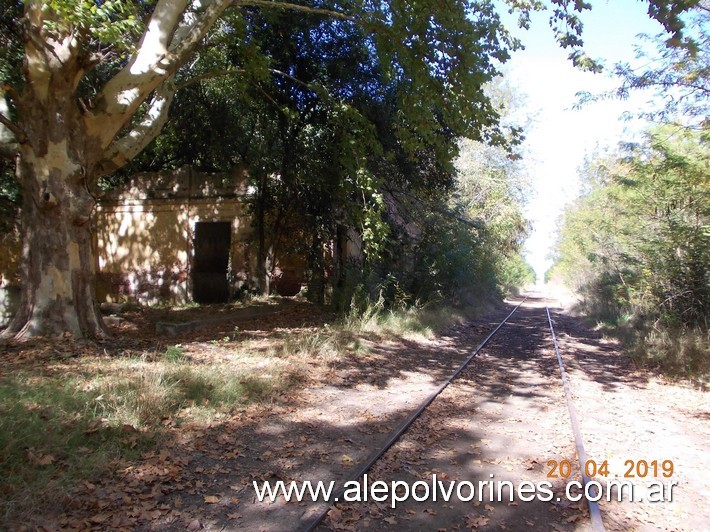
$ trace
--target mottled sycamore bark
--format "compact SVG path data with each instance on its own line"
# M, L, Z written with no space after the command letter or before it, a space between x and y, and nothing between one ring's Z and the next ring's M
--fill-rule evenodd
M107 335L95 298L95 255L92 245L91 221L95 200L91 192L100 177L121 167L143 149L159 132L165 122L174 91L172 80L174 73L193 53L205 34L229 3L225 0L158 0L136 51L126 65L109 80L88 106L81 104L77 91L80 81L98 61L83 41L83 32L63 26L51 9L43 9L42 2L26 1L24 15L27 32L23 70L25 82L22 91L13 95L16 119L11 124L6 113L2 113L2 124L15 137L2 144L15 151L17 179L22 189L21 229L23 241L21 271L21 295L19 311L2 336L22 339L40 335L70 335L77 338L95 338Z

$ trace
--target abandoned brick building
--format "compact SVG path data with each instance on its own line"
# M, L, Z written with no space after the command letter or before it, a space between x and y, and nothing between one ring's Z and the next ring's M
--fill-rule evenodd
M98 301L131 299L146 303L164 302L179 303L190 301L209 303L227 302L238 292L256 287L257 258L253 240L253 230L247 202L249 193L245 171L237 167L231 174L219 175L201 173L187 166L171 172L145 173L135 175L126 186L112 190L101 200L96 213L97 293ZM283 295L293 295L299 291L303 277L303 261L283 257L277 268L278 282L274 283L275 290Z
M259 289L258 253L249 205L248 175L241 166L228 174L215 175L197 171L186 166L174 171L135 174L126 185L109 190L97 204L93 221L97 264L96 289L98 302L136 301L145 304L165 303L180 304L188 302L209 303L227 302L240 292ZM19 298L18 276L19 242L10 235L3 235L3 246L7 253L0 257L0 327L9 321ZM273 264L271 291L286 296L297 295L306 280L307 265L304 254L282 251ZM336 269L339 261L362 257L362 244L358 234L351 228L343 228L347 241L326 243L325 253Z
M135 175L126 186L110 190L98 205L96 214L97 296L99 301L133 299L147 303L162 301L181 303L193 300L202 302L227 301L229 294L229 275L245 278L249 269L248 241L250 236L250 226L244 215L245 176L234 174L220 180L193 170L188 166L173 172L145 173Z

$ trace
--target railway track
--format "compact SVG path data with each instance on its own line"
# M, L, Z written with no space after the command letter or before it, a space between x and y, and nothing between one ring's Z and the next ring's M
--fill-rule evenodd
M533 295L528 295L501 321L489 333L451 375L420 404L391 435L382 446L370 455L367 461L360 466L349 478L340 484L347 487L348 482L354 482L366 475L403 436L418 419L431 408L433 404L452 383L456 382L466 370L475 366L474 361L491 341L495 339L505 338L506 325L511 327L515 320L515 315L528 300L536 300L539 304L543 299ZM545 318L548 330L544 333L554 346L554 353L547 353L547 359L556 357L556 364L559 369L558 382L563 390L572 436L579 466L581 484L585 486L591 481L585 472L586 454L583 443L577 415L573 401L569 382L555 332L553 319L546 298L544 304L544 316L541 306L535 316L536 321ZM315 530L321 525L336 501L341 500L345 491L344 487L335 492L329 500L315 505L304 516L302 530L309 531ZM589 515L589 526L596 531L603 531L604 527L599 508L596 502L587 500Z

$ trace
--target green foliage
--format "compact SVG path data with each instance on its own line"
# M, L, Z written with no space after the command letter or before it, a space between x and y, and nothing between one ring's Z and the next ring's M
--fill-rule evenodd
M627 147L623 157L599 161L596 179L590 185L587 193L566 211L562 224L555 270L584 295L584 303L588 312L602 319L614 322L627 321L638 330L637 340L642 344L653 337L649 332L652 327L660 331L697 330L701 338L708 329L710 310L710 153L706 136L693 130L668 125L653 130L643 145Z
M188 163L204 170L227 171L246 168L255 193L251 202L258 243L258 261L264 277L275 267L279 253L307 254L312 298L324 301L331 272L347 272L343 264L328 264L324 250L346 230L355 229L363 245L362 275L354 281L335 277L332 284L353 286L364 281L371 296L383 285L394 299L445 298L465 286L506 288L526 276L517 257L527 226L520 212L521 180L513 162L523 130L505 121L506 111L484 88L500 75L500 66L520 44L501 24L498 5L487 0L394 0L383 2L330 2L233 4L220 16L199 48L172 46L173 59L164 74L177 89L169 127L126 171L166 169ZM42 27L29 28L34 40L73 37L65 79L77 79L77 89L67 88L62 100L101 114L106 83L132 60L141 45L141 34L154 12L155 2L51 0L42 4ZM560 45L570 50L572 60L583 68L597 68L583 53L581 16L591 5L578 0L508 0L509 7L520 14L521 25L527 25L530 12L549 8L551 25ZM21 93L23 77L20 60L25 32L11 30L3 42L9 51L0 57L0 72ZM683 28L679 15L695 3L687 1L668 3L652 0L650 14L675 33ZM93 153L85 168L90 187L101 173L122 162L119 156L103 162L103 153ZM470 153L479 164L464 172L455 166L460 137L477 143ZM145 119L150 92L138 90L137 110L124 132ZM3 11L3 27L11 28L21 19L21 3L14 3ZM206 5L189 2L181 20L199 23ZM87 131L76 128L76 146L94 146ZM122 175L106 178L106 187L121 183ZM155 87L139 75L136 84ZM406 233L406 250L396 239ZM149 136L159 129L140 127ZM396 214L400 206L414 216ZM404 227L416 219L414 231Z
M377 179L367 170L362 169L357 171L358 180L362 193L368 198L364 203L363 208L359 217L362 229L363 251L370 261L376 261L383 257L385 250L389 229L383 218L385 209L384 198Z
M412 269L405 278L408 291L415 298L423 301L442 300L458 303L474 294L479 295L495 289L495 281L492 274L492 264L488 258L481 232L456 218L438 213L429 213L422 218L420 239L408 258L412 265Z
M512 89L502 82L485 88L503 119L500 123L511 131L505 146L492 146L466 139L451 142L450 158L458 154L456 159L438 157L435 150L421 150L416 162L407 159L393 146L390 159L374 159L374 172L387 174L388 178L383 184L384 219L389 226L389 236L381 256L374 258L368 256L354 300L357 308L364 308L362 293L388 308L405 308L412 305L443 301L459 305L470 299L496 293L510 292L534 279L519 253L528 227L521 210L526 187L525 172L518 156L509 152L521 128L508 123L508 118L521 104ZM385 144L390 137L383 136Z
M164 359L171 362L179 362L185 358L184 349L178 346L168 346L163 356Z
M0 159L0 233L10 233L15 227L20 200L20 190L14 178L12 166L2 159Z
M525 261L521 255L516 253L505 257L502 260L497 266L498 274L498 283L502 288L505 293L517 293L521 288L536 282L536 275L531 265Z
M17 23L22 15L22 6L20 2L3 2L0 8L0 82L4 84L14 83L17 84L21 78L20 69L23 57L22 37L21 32L22 32L21 25ZM4 98L5 87L0 92Z
M105 0L100 2L92 0L51 0L42 2L42 10L48 15L44 27L51 32L67 32L87 33L91 35L92 39L104 45L109 45L117 49L129 52L133 50L133 46L143 29L142 16L153 2L137 2L121 0Z
M638 249L640 268L638 284L642 292L647 292L653 305L660 310L664 319L670 323L674 322L707 328L710 307L710 153L707 139L686 130L676 132L671 128L657 130L651 137L649 148L638 153L632 163L630 179L626 184L630 192L629 199L634 207L630 214L636 214L649 231L642 234L635 245Z
M614 66L614 74L621 80L621 84L614 92L600 96L603 97L611 96L626 100L633 91L642 89L651 90L662 104L657 106L653 111L644 113L644 117L661 122L676 121L680 120L699 127L708 120L707 103L710 96L710 36L707 31L710 26L710 11L705 7L699 7L689 12L688 23L682 38L678 36L668 39L666 34L659 34L654 37L642 36L647 41L655 43L656 53L652 55L638 47L636 66L626 63L619 63ZM588 93L582 93L582 102L593 101L601 97Z

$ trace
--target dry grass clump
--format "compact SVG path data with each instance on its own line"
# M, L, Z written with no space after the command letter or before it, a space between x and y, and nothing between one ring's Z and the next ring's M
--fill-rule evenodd
M450 311L415 308L393 312L373 304L361 312L333 325L278 329L266 334L243 337L237 327L229 337L220 332L214 340L171 345L156 351L109 356L87 348L78 356L69 345L58 358L17 365L0 374L0 523L23 523L27 516L37 515L61 504L62 497L77 483L96 479L139 458L141 453L159 444L170 427L198 426L225 418L246 405L276 401L287 391L310 380L326 380L334 366L342 359L367 354L362 337L371 339L401 336L429 336L455 317ZM32 360L33 353L21 353L22 360Z
M384 309L381 305L373 304L358 312L352 312L344 319L344 328L353 334L368 333L383 337L402 337L412 339L429 339L446 326L454 322L463 320L466 314L471 313L471 309L454 309L450 307L419 306L417 305L400 309Z
M272 364L263 364L264 359L235 349L228 361L220 360L195 362L186 348L172 346L161 353L148 353L135 358L82 357L47 366L37 365L14 370L0 378L0 523L23 522L22 517L42 512L48 504L57 505L69 487L80 481L95 479L158 443L169 425L208 423L225 416L242 406L252 403L267 402L306 377L302 362L274 358Z
M656 367L673 376L686 377L702 381L710 374L710 332L697 329L653 329L637 338L633 354L636 359L646 364Z

